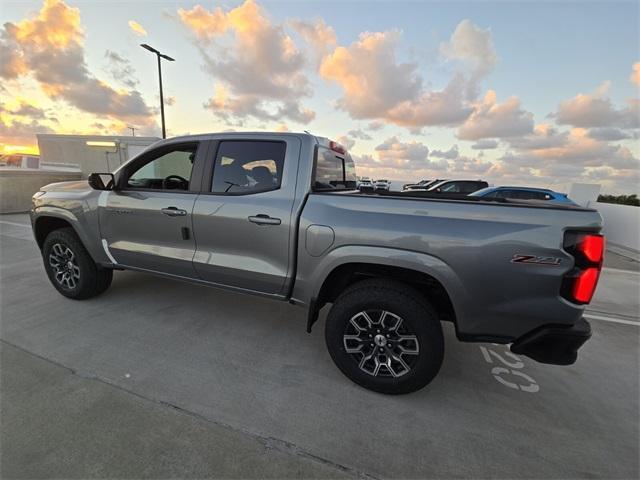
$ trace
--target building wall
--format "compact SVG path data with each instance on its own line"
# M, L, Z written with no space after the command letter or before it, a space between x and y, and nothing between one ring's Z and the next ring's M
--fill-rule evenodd
M603 218L604 232L608 243L624 247L640 253L640 207L598 202L590 202L589 207L597 209Z
M32 169L4 168L0 170L0 213L8 213L27 212L31 207L31 197L43 186L51 183L78 180L82 178L80 172L57 172Z
M110 136L88 135L71 135L42 134L37 135L41 162L49 162L78 164L84 177L92 173L114 172L120 165L139 153L148 146L161 139L154 137ZM88 146L86 141L115 142L117 146L105 147Z

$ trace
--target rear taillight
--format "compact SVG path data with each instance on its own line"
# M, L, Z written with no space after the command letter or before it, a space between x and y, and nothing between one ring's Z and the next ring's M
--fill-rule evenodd
M592 267L580 272L573 285L572 292L574 300L580 303L589 303L591 300L596 287L600 271L597 267Z
M575 303L586 304L590 302L595 291L602 266L605 245L603 236L598 234L585 233L579 232L567 232L565 236L564 247L575 259L575 265L573 269L565 275L561 289L561 293L563 297Z
M600 235L586 235L577 246L578 251L582 253L589 262L595 263L599 263L602 261L604 248L604 237Z

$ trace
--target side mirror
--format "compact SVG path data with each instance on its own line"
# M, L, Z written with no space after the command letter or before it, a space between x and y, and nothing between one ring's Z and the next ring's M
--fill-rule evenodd
M441 188L437 188L436 191L438 193L442 193L442 189Z
M91 173L88 178L88 182L91 187L96 190L113 190L115 185L115 176L111 173Z

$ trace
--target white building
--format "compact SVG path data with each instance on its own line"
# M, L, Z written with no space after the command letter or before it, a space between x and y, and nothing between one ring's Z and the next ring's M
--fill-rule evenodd
M95 172L112 172L125 162L142 151L148 146L161 139L154 137L124 136L80 135L47 134L38 134L37 139L40 152L40 164L77 164L80 168L83 177Z

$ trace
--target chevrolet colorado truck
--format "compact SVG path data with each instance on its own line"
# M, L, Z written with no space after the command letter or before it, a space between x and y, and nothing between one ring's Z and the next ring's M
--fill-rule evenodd
M575 362L578 348L591 336L590 326L581 316L596 287L602 263L604 246L599 213L593 210L570 205L550 205L542 202L476 198L411 197L405 193L365 195L356 190L355 162L342 146L325 138L295 133L226 133L178 137L157 142L112 173L90 175L88 180L50 184L35 194L30 218L50 282L64 297L84 300L104 292L110 286L114 270L136 270L286 301L307 309L307 329L309 333L323 305L332 304L325 323L325 341L333 361L348 378L367 389L390 394L413 392L428 384L437 374L443 360L444 342L441 322L452 322L459 341L509 344L512 351L545 363L566 365Z

